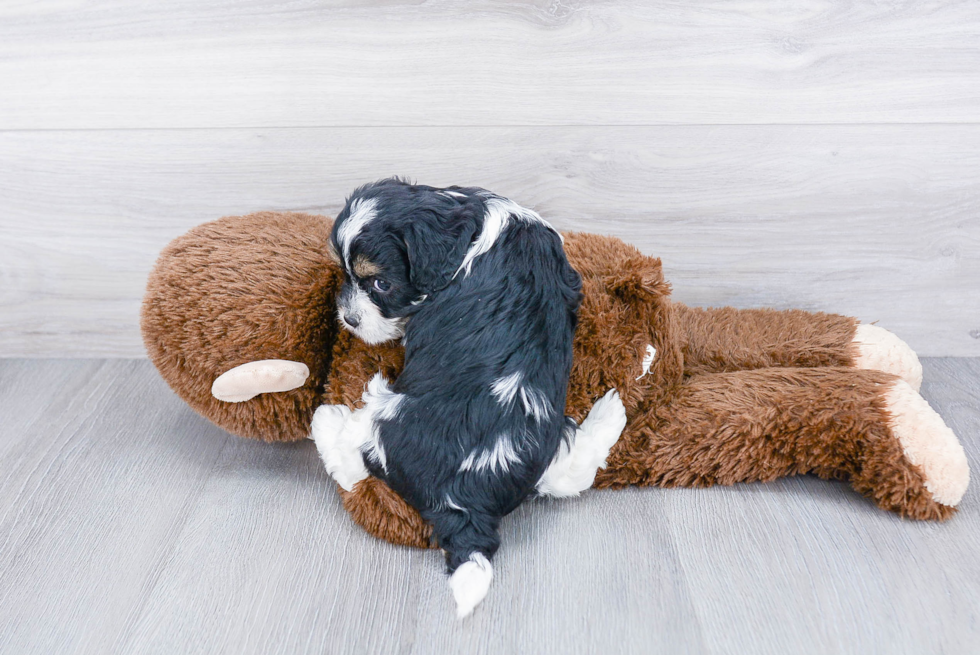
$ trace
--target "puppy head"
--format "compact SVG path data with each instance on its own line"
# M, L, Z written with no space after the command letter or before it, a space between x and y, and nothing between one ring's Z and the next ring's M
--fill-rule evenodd
M371 345L403 337L407 320L421 303L450 284L480 227L485 205L485 193L478 189L436 188L409 184L397 179L388 179L361 187L352 194L335 221L330 246L345 274L345 280L338 302L338 315L342 325Z

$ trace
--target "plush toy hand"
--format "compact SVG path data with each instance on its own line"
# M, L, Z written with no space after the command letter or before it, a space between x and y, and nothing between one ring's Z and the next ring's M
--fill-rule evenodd
M262 393L290 391L304 385L309 375L309 369L306 364L287 360L270 359L249 362L228 370L216 379L212 385L212 395L219 400L227 402L244 402Z
M356 483L368 477L369 473L364 463L360 447L368 440L370 425L369 421L359 420L346 405L322 405L315 411L311 426L311 437L315 442L320 456L326 467L327 471L345 491L351 491Z

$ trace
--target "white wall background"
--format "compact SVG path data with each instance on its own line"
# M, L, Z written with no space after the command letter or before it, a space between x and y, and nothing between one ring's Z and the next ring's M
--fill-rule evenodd
M488 2L427 2L418 0L89 2L8 0L0 4L0 356L143 356L137 315L147 273L163 245L196 224L225 215L268 209L336 212L354 185L393 173L411 176L426 184L480 184L536 209L559 228L613 233L662 258L678 299L691 304L792 307L848 313L893 329L924 355L980 356L980 1L849 2L832 0L675 2L645 0Z

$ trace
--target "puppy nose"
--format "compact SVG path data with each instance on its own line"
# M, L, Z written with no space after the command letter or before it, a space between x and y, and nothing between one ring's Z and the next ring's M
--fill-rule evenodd
M344 313L343 317L345 322L352 328L357 328L359 324L359 318L355 315Z

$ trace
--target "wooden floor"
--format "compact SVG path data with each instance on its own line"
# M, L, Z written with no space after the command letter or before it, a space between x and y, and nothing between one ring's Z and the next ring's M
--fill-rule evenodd
M843 484L803 476L774 483L695 490L636 489L590 493L576 500L530 502L505 521L493 587L487 599L466 622L457 622L439 555L397 547L371 539L349 521L311 443L268 445L229 436L202 419L172 394L146 360L20 360L0 361L0 653L667 653L975 653L980 643L980 493L976 484L965 494L959 514L945 524L909 522L878 510ZM974 472L980 464L980 359L927 359L923 393L963 440Z

